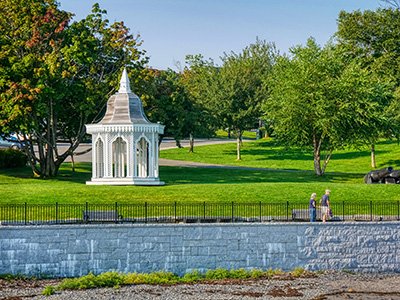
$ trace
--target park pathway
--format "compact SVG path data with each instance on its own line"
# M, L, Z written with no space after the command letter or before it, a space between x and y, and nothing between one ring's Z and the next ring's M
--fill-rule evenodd
M314 172L312 171L289 170L287 169L276 169L260 168L250 167L236 166L217 164L203 163L195 162L164 159L159 158L159 165L162 166L186 167L191 168L213 168L234 169L251 170L274 171L303 172ZM226 143L236 143L236 139L212 139L200 138L195 140L195 147L205 145L219 144ZM177 148L176 144L174 139L170 138L164 138L160 146L160 151L170 149ZM92 162L92 155L91 151L83 155L75 156L74 157L75 162ZM76 152L84 151L91 147L91 143L81 143ZM66 150L68 145L61 143L58 145L60 153ZM181 145L186 148L189 147L189 139L181 140ZM71 162L70 156L65 162ZM244 141L250 141L253 139L244 139Z

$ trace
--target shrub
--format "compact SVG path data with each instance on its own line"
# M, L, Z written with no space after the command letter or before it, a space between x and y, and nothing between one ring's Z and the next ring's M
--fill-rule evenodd
M24 152L10 148L6 148L8 149L0 150L0 169L9 168L13 168L24 167L27 163L27 156Z
M52 285L48 286L47 285L45 289L42 293L42 295L49 296L54 294L54 292L55 294L54 289Z
M205 276L205 275L197 270L194 270L194 271L187 273L182 277L181 281L184 282L192 282L194 283L199 281L204 280Z
M298 277L303 274L304 274L305 270L302 268L296 268L294 269L296 270L292 271L291 272L294 277Z

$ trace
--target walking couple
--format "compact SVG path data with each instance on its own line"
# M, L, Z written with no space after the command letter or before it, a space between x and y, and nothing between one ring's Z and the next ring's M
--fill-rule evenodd
M323 217L323 222L326 222L330 209L329 197L330 191L331 190L326 190L325 194L321 197L320 202L321 206L321 210ZM313 193L310 200L309 207L311 218L310 222L315 222L316 220L316 208L317 208L315 199L316 197L316 193Z

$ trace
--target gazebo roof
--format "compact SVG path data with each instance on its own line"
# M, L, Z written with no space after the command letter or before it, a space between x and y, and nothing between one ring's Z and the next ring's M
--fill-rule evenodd
M149 124L150 122L147 118L144 113L142 100L135 94L131 91L130 86L129 80L125 67L121 77L120 83L120 87L118 92L110 97L107 103L107 108L106 113L102 120L97 124Z

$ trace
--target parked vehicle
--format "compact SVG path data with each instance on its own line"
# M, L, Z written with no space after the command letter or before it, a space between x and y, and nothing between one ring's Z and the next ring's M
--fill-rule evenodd
M9 137L6 139L0 137L0 148L12 148L17 150L21 149L20 143L18 142L17 138L13 137Z

